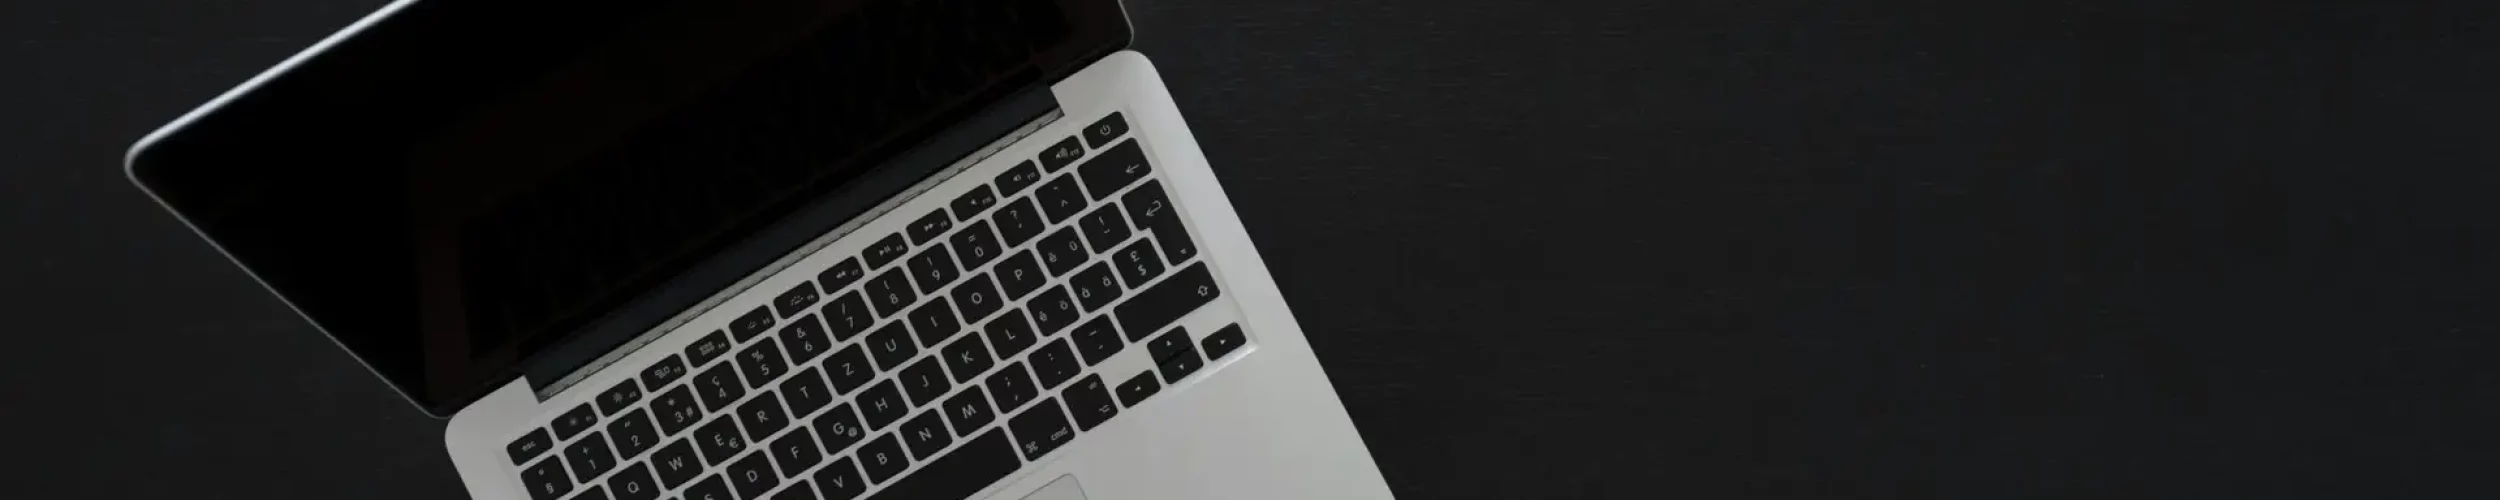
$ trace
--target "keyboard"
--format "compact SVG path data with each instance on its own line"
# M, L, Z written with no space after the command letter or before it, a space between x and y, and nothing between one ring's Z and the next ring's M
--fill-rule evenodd
M946 206L914 217L903 231L876 237L866 248L820 269L785 269L815 277L787 290L767 290L769 301L649 365L611 367L636 371L632 377L527 430L507 445L508 454L532 500L733 500L962 499L1055 451L1247 342L1237 323L1196 340L1176 322L1222 294L1170 200L1121 114L1114 112L962 193L941 193L963 183L953 180L922 196L954 196ZM1154 367L1138 373L1101 373L1102 362L1131 347L1146 349Z

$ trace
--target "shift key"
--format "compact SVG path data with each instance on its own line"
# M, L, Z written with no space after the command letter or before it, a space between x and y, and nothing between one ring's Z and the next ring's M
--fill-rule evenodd
M1116 311L1122 331L1158 331L1218 297L1221 293L1203 261L1192 265L1143 291L1117 306Z

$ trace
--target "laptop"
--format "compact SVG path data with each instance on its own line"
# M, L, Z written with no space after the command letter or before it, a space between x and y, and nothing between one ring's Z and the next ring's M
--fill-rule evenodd
M125 160L133 180L407 399L447 423L444 447L473 498L497 500L1388 499L1389 491L1152 64L1128 48L1132 31L1117 0L542 0L398 0L139 140Z

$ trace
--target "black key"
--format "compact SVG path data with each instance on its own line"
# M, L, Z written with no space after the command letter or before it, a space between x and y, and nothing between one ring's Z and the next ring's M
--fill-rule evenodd
M877 330L866 338L867 347L881 370L891 371L908 361L918 353L918 348L903 321L894 321Z
M926 214L908 225L906 231L910 236L912 242L917 245L925 245L936 240L953 227L953 220L943 207Z
M1161 386L1156 373L1150 371L1135 375L1117 387L1117 393L1124 404L1133 408L1158 392Z
M686 489L683 496L683 500L738 500L730 494L728 486L721 474L715 474L706 477Z
M1123 290L1107 263L1098 262L1070 278L1068 287L1086 311L1097 311L1107 306L1121 295Z
M645 464L637 462L622 469L607 479L607 489L615 495L616 500L655 500L665 489L657 484Z
M1074 228L1063 228L1038 243L1035 249L1044 264L1050 271L1052 276L1063 275L1083 264L1091 258L1091 254L1083 244Z
M950 246L954 249L958 261L967 269L976 269L996 258L1002 250L996 236L991 232L989 223L985 221L976 221L949 237Z
M697 405L694 392L684 385L677 385L674 390L663 392L650 400L650 411L653 417L660 417L660 435L676 435L687 427L695 427L695 422L702 420L702 405Z
M693 445L687 440L681 439L659 449L653 456L650 462L662 482L669 488L673 489L687 482L705 469L706 465L696 453Z
M917 300L918 296L911 284L908 270L899 268L873 278L866 287L866 296L872 307L874 313L879 317L886 317L899 314Z
M1140 239L1111 254L1109 259L1112 266L1120 275L1129 288L1143 287L1150 280L1161 275L1165 269L1162 259L1155 251L1150 241L1146 239Z
M905 401L893 380L889 379L875 385L860 394L856 401L856 405L862 414L869 430L882 430L908 413L912 406Z
M1196 255L1196 249L1179 217L1159 182L1152 180L1124 195L1121 204L1138 227L1150 231L1159 244L1167 261L1174 264L1185 262Z
M786 477L793 477L822 461L822 455L815 437L803 426L777 439L767 448L772 450L773 460Z
M1162 187L1159 180L1149 180L1144 184L1122 196L1121 204L1125 209L1128 217L1138 229L1148 229L1157 223L1165 221L1178 222L1178 216Z
M1065 339L1058 339L1046 343L1032 353L1028 361L1036 376L1037 380L1043 388L1054 388L1072 378L1081 371L1081 366Z
M1118 138L1128 131L1128 126L1121 113L1115 112L1084 128L1083 135L1088 143L1098 149L1108 142Z
M1036 332L1043 336L1055 335L1076 321L1081 312L1076 309L1075 302L1063 291L1064 287L1050 287L1026 303L1036 326Z
M705 335L687 346L684 351L690 367L700 367L730 351L732 346L724 331L716 331Z
M729 330L738 341L743 342L769 331L776 323L772 310L767 306L760 306L753 310L732 320Z
M640 386L633 380L629 379L621 382L600 393L596 399L602 414L611 415L624 410L634 403L639 402L643 395Z
M1045 399L1033 407L1013 417L1008 424L1014 433L1017 447L1021 449L1026 459L1036 460L1072 440L1076 432L1063 412L1058 401L1054 399Z
M905 422L899 433L912 455L922 460L933 458L939 452L952 443L954 437L946 427L942 409L934 408L920 414Z
M1092 248L1106 251L1123 243L1133 234L1127 222L1116 205L1106 204L1086 214L1079 219L1079 227Z
M823 500L850 500L865 492L869 484L860 479L858 468L851 457L844 457L816 472L814 476L816 485L821 489Z
M569 463L575 476L583 478L595 478L617 465L617 459L606 440L597 432L592 432L581 439L566 447L564 454L565 461Z
M835 264L819 274L817 280L825 293L830 294L837 292L854 283L864 276L865 272L857 258L845 258L842 262Z
M524 469L522 475L525 485L533 500L551 500L571 491L574 486L570 475L565 471L563 461L559 459L549 459Z
M1099 315L1076 328L1069 338L1075 342L1078 351L1088 365L1098 364L1122 350L1126 343L1113 327L1109 315Z
M852 345L828 358L825 363L825 373L830 383L837 393L846 395L855 391L874 378L878 371L869 362L866 343Z
M1120 329L1127 331L1157 331L1222 295L1203 262L1184 268L1169 278L1137 293L1130 299L1116 306Z
M824 380L817 369L812 367L799 372L780 384L779 391L788 406L793 419L804 419L831 403L835 395L827 387Z
M1057 224L1079 213L1091 204L1079 186L1075 175L1061 175L1040 187L1034 196L1042 211L1050 223Z
M651 407L664 436L674 436L700 421L704 415L704 411L695 398L688 386L678 386L671 390L655 396Z
M813 314L793 319L790 324L783 326L777 335L782 345L787 348L790 364L802 366L832 348L834 344L826 335L823 325Z
M833 339L837 341L847 341L875 324L879 317L865 303L860 292L849 292L826 304L822 309L824 321Z
M1194 354L1187 331L1183 328L1177 326L1171 329L1147 342L1146 347L1150 355L1150 360L1158 362L1168 359L1184 351L1189 351ZM1134 340L1141 336L1138 332L1129 332L1129 337Z
M1041 174L1035 162L1028 160L1011 167L997 177L996 182L1000 196L1011 196L1034 184L1039 179Z
M779 485L780 477L775 470L765 452L759 451L746 456L732 463L726 472L728 481L741 499L756 499L769 490Z
M992 218L1005 246L1011 248L1019 245L1039 234L1046 228L1047 224L1031 202L1030 197L1016 199L1001 207Z
M661 360L642 370L640 378L647 387L664 387L676 380L683 377L687 370L686 364L676 355L668 355Z
M897 233L889 235L870 245L868 249L864 250L861 258L865 261L868 270L881 269L888 264L900 259L909 253L911 246L904 238L902 234Z
M977 217L997 203L997 196L987 185L976 185L969 191L959 196L951 202L950 206L957 217L963 221L969 221Z
M1112 399L1112 395L1099 374L1091 374L1070 387L1062 395L1067 401L1068 409L1080 429L1090 431L1118 414L1120 406Z
M603 488L597 486L593 486L588 490L574 496L571 500L612 500Z
M1130 140L1113 146L1078 168L1078 174L1084 178L1086 190L1092 193L1097 200L1107 197L1118 190L1147 176L1153 170L1136 141Z
M909 317L911 328L921 344L934 347L962 330L962 326L955 315L947 299L940 296L913 310Z
M956 266L955 261L949 254L946 246L941 244L930 248L914 255L909 261L909 268L922 293L934 294L938 290L951 283L960 277L960 271Z
M886 433L863 444L856 454L871 480L882 483L891 479L909 466L910 460L904 453L897 440L895 433Z
M1175 383L1203 367L1206 361L1200 357L1195 348L1187 348L1179 354L1156 361L1157 368L1164 377L1167 382ZM1186 344L1187 338L1182 340Z
M988 322L984 329L989 344L998 359L1008 359L1020 354L1035 343L1037 338L1032 327L1021 310L1012 310Z
M780 317L787 318L804 313L820 299L820 293L813 281L802 282L779 295L773 300L773 306Z
M595 425L599 419L591 403L584 403L558 416L550 425L559 441L568 440Z
M987 391L993 398L996 408L1002 412L1012 411L1037 396L1039 390L1022 363L1013 363L990 375L986 380Z
M821 440L827 453L839 453L860 441L865 432L860 423L856 412L851 404L843 404L813 422L815 433Z
M773 494L770 500L819 500L814 489L804 480L798 480L788 487L782 489Z
M698 428L693 436L708 462L716 464L725 462L746 448L747 442L739 432L734 417L725 417L714 419Z
M788 371L788 366L775 341L766 339L752 345L738 354L736 363L745 379L751 387L762 388Z
M702 457L711 462L726 462L743 450L747 450L747 437L737 432L737 417L712 417L712 422L707 422L701 427L695 427L695 445L702 448Z
M749 400L738 407L737 416L743 425L747 435L760 439L771 435L788 426L788 418L778 398L770 391Z
M967 323L977 322L986 318L1003 306L1004 300L1000 297L988 274L984 273L973 276L955 286L950 292L954 305L961 314L961 319Z
M1032 251L1023 251L1008 256L997 264L994 268L999 284L1003 287L1006 299L1020 299L1045 284L1049 278L1036 260Z
M995 363L979 335L965 335L946 345L941 351L940 357L944 359L947 371L953 374L956 382L969 383L971 379L984 372Z
M956 430L959 436L968 437L970 433L986 425L995 419L989 401L978 385L971 386L951 397L942 405L939 411L945 413L950 425Z
M1219 359L1246 343L1246 337L1238 324L1233 324L1220 329L1200 341L1207 359L1212 360Z
M1083 158L1086 150L1076 137L1070 136L1058 142L1038 155L1038 159L1046 171L1055 172Z
M905 500L960 499L967 498L1017 470L1021 465L1003 431L994 430L968 440L963 446L879 491L872 500ZM877 475L871 466L871 476Z
M662 359L643 369L640 373L639 378L647 387L662 387L682 377L686 371L686 366L677 355L667 355Z
M618 456L630 458L636 457L661 443L661 438L646 412L638 408L613 419L606 429Z
M545 453L550 448L554 446L551 437L544 428L533 428L527 433L516 439L507 445L507 451L508 455L515 465L526 464L530 460Z
M934 356L922 358L904 369L898 377L899 381L915 407L928 405L951 389L952 385L942 367L942 362Z

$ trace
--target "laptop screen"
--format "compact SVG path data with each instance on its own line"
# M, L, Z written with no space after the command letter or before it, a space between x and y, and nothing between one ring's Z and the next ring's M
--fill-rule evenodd
M1074 70L1127 43L1128 31L1116 0L555 0L549 1L418 0L144 148L131 165L140 182L397 388L432 413L445 415L513 377L522 360L814 197L819 197L986 105Z

